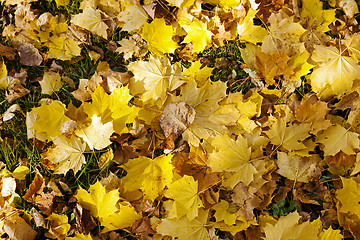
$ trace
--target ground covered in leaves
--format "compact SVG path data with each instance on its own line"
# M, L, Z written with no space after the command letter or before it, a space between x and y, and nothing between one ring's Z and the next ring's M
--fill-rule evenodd
M3 239L25 240L42 239L195 239L260 239L275 240L286 239L313 240L360 239L360 64L359 1L355 0L145 0L141 1L129 0L6 0L1 2L0 87L0 234Z

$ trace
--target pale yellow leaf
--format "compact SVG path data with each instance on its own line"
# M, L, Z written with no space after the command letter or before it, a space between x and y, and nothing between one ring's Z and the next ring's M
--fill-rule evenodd
M45 72L42 80L40 81L39 82L41 86L41 93L50 95L54 92L56 92L60 90L63 85L63 83L61 80L60 74L59 73L51 72Z
M124 11L120 12L120 13L117 18L120 22L124 24L122 27L122 31L126 31L130 32L135 31L139 29L145 24L147 19L148 19L148 15L141 5L139 4L135 4L133 5L127 6Z
M85 8L82 13L80 13L72 17L71 23L86 29L92 32L105 38L107 38L107 29L109 28L103 20L101 14L100 10L95 9L91 8Z
M85 157L83 154L86 148L86 143L85 143L75 136L71 136L71 138L66 137L62 136L55 138L53 141L56 147L49 149L45 156L48 160L56 165L54 173L59 174L64 174L71 169L75 172L74 173L78 172L83 164L85 163Z
M324 152L325 156L329 156L329 155L333 156L339 152L340 150L349 155L354 154L354 150L359 148L360 141L359 140L359 134L352 132L337 124L335 126L331 126L322 133L317 136L317 142L323 143L325 147L324 148Z
M80 128L75 131L75 134L80 137L87 143L90 148L91 149L95 149L100 150L104 148L105 148L111 144L110 137L114 131L112 122L108 122L104 124L102 123L101 122L101 117L97 117L95 114L91 117L92 121L89 126Z

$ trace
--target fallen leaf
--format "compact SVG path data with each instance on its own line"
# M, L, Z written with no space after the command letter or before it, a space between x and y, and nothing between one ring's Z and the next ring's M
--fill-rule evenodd
M1 56L5 56L9 61L14 61L16 56L15 48L14 50L12 47L4 46L4 45L0 43L0 54Z
M165 193L165 196L174 200L171 211L170 211L169 215L178 219L182 218L183 216L187 216L190 222L191 221L198 216L199 210L203 205L201 200L198 194L198 184L192 176L187 176L185 175L181 178L171 183Z
M166 25L164 18L156 18L150 23L145 23L143 27L142 26L142 31L141 36L148 44L149 51L153 52L156 56L162 56L166 53L174 53L175 49L178 47L177 43L172 40L172 38L175 32L171 25Z
M10 238L10 239L17 240L34 240L37 234L37 232L22 218L18 215L16 214L12 216L6 219L5 219L3 228Z
M20 62L24 65L29 66L38 66L42 63L43 59L37 48L36 48L30 43L23 43L18 50L20 58Z
M63 84L63 83L61 80L61 78L59 73L51 72L45 72L43 78L39 83L41 86L41 93L44 94L52 95L53 92L57 92L58 91L62 88Z
M86 29L105 38L106 40L107 36L107 29L109 28L106 24L102 19L101 13L100 10L91 8L85 8L82 13L80 13L72 17L71 23Z
M312 180L316 177L320 175L321 170L318 165L320 159L316 155L308 158L302 157L296 156L298 155L290 156L283 152L278 152L277 164L279 168L277 171L279 174L291 180L298 182L308 182Z
M110 137L114 131L112 122L108 122L104 124L101 123L101 117L97 117L95 114L91 117L92 121L89 126L80 128L75 131L75 134L80 137L87 143L90 148L91 149L95 149L100 150L107 147L108 146L113 142L109 141Z
M329 155L333 156L339 152L340 150L349 155L355 153L354 150L359 148L360 141L358 137L359 134L352 132L337 124L332 126L327 129L322 133L317 136L317 141L324 144L324 149L325 156L329 156Z
M27 89L20 84L16 84L12 86L8 88L8 89L5 93L5 99L9 102L11 102L26 95L30 93L30 90Z
M194 239L210 240L209 233L206 227L208 226L208 211L200 209L199 213L197 217L191 221L185 216L181 218L169 219L162 219L161 224L157 225L156 229L157 233L168 236L177 237L179 240Z
M175 135L175 140L179 136L191 125L195 118L195 110L191 107L183 102L177 103L171 103L165 107L160 117L160 126L163 130L166 138L173 134Z
M1 196L4 197L8 197L12 195L15 192L16 188L16 183L15 178L11 177L4 177L6 178L2 178L2 183Z

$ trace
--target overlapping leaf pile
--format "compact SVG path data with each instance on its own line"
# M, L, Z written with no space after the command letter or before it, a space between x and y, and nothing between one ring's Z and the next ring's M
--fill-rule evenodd
M144 1L81 1L78 14L68 12L69 0L55 0L59 10L55 13L37 11L35 1L7 0L4 4L9 14L3 17L3 35L12 46L1 46L0 88L5 91L7 101L11 102L33 91L25 88L30 85L41 89L44 98L26 114L27 135L41 153L41 163L30 172L25 158L13 172L4 166L1 173L1 234L10 239L132 239L325 239L360 238L360 162L359 117L360 43L358 3L353 0L252 1L192 0ZM234 92L226 82L210 80L216 69L207 65L201 51L226 45L229 41L241 41L242 67L253 87L247 92ZM123 30L122 40L107 45L127 61L127 72L112 71L107 62L100 62L103 52L92 47L91 37L97 36L104 39ZM97 164L100 169L106 169L88 189L68 187L67 176L74 175L80 177L90 156L96 154L101 155ZM61 65L68 62L76 63L85 53L98 64L92 78L76 80L66 77ZM40 79L29 84L26 71L7 71L16 58L25 66L45 66ZM65 85L76 87L71 93L75 103L65 103L55 94ZM2 125L7 124L19 109L19 105L14 105L2 114Z

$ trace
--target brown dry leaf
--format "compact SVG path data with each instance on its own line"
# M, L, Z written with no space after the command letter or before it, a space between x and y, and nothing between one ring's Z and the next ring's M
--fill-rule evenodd
M60 72L64 70L62 66L58 65L54 59L51 65L49 70L47 71L52 72Z
M36 208L32 207L34 208L31 208L29 212L30 212L31 216L32 216L35 223L35 226L38 227L44 227L45 225L45 219L36 209Z
M320 205L319 200L321 201L325 201L325 194L326 194L328 190L323 184L318 181L313 181L303 185L300 187L293 190L294 201L299 201L303 203L313 204L316 205Z
M37 173L33 181L30 185L28 189L23 197L23 199L29 202L30 202L34 203L35 199L35 194L41 192L45 186L44 179L42 175L38 173Z
M83 208L78 202L76 205L76 208L74 208L75 220L75 225L76 229L78 232L87 234L96 227L97 227L97 225L94 219L91 214L90 210Z
M116 149L114 153L114 161L115 161L120 164L124 164L128 162L129 159L131 159L139 157L139 155L136 151L136 148L133 146L121 146Z
M11 102L19 98L24 96L29 93L31 92L20 84L16 84L10 87L9 87L5 94L5 99L9 102Z
M70 93L76 98L76 99L82 101L86 101L91 99L91 92L88 88L88 79L80 79L78 89Z
M175 139L179 136L191 125L195 118L195 112L194 108L183 102L177 103L171 103L165 107L160 117L160 126L164 132L165 137L167 138L174 133Z
M100 182L106 189L106 191L111 191L117 189L119 189L121 186L121 181L117 176L117 175L111 172L110 172L108 176L101 179Z
M189 153L181 152L172 159L172 164L181 176L182 175L196 175L194 174L200 173L204 174L206 173L206 169L210 168L209 167L207 163L207 159L206 152L201 148L203 147L197 147L191 146L190 151Z
M4 45L0 43L0 54L1 56L5 56L9 61L14 61L16 56L16 52L15 52L14 48L6 46L4 46Z
M349 166L354 164L356 160L356 156L354 155L349 155L345 153L342 151L339 152L333 156L327 156L325 159L326 163L331 166L340 166L344 167L345 166Z
M330 120L325 119L326 114L328 113L330 109L328 108L326 103L318 100L316 96L317 95L309 95L302 99L301 103L299 107L295 109L295 119L302 123L310 123L310 127L311 127L310 133L316 135L320 130L324 130L332 125L330 121Z
M37 232L22 218L18 215L17 214L12 216L5 219L4 224L4 230L12 240L34 240L37 234Z
M20 58L20 62L24 65L29 66L38 66L42 63L43 59L42 55L39 53L38 49L34 47L31 43L23 43L18 50Z
M156 233L151 227L150 221L148 217L144 217L142 218L137 220L133 222L133 224L131 226L131 232L134 233L143 233L152 234L156 234Z
M261 73L263 77L264 77L267 84L275 84L274 77L281 75L283 75L289 78L294 72L293 71L294 66L289 66L289 62L290 58L285 52L268 54L260 51L258 51L256 55L256 61L255 66L254 66L257 71Z

